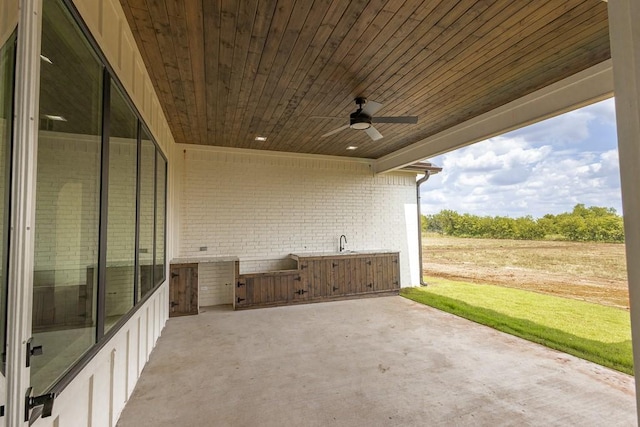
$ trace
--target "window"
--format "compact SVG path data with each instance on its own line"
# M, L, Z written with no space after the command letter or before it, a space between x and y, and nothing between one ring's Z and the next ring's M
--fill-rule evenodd
M155 255L154 282L156 285L162 283L165 278L165 267L166 263L165 254L165 235L166 191L166 161L162 156L158 150L156 153L156 220Z
M33 358L31 369L32 386L37 395L57 379L95 343L98 247L100 192L103 66L65 7L60 2L46 1L43 5L42 55L49 59L41 61L40 118L37 173L33 309L33 339L45 349L43 355Z
M0 343L5 349L6 337L7 294L7 286L9 227L10 170L12 130L13 102L13 95L15 46L15 33L0 47L0 243L0 280ZM0 363L1 369L4 373L4 364Z
M140 208L139 231L139 260L140 282L138 299L142 299L154 286L153 274L154 266L154 240L155 218L155 147L147 132L143 129L141 139L140 183Z
M137 136L138 122L135 114L116 85L111 83L111 92L109 155L108 218L107 245L105 325L106 331L133 307L134 303L136 207Z
M165 261L166 161L127 97L109 71L105 61L67 7L71 3L63 0L43 1L39 134L37 171L33 306L33 345L43 345L43 354L31 359L31 382L34 394L61 390L79 368L89 361L98 349L97 343L108 338L164 279ZM11 54L3 48L0 55L0 118L12 115L5 105L4 82L7 70L12 69ZM0 177L7 176L9 134L0 126ZM0 224L8 221L0 203ZM6 198L5 188L0 181L0 198ZM0 261L7 249L1 248Z

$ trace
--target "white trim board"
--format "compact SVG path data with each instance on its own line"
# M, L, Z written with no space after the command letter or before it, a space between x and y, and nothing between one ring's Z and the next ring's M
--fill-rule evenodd
M493 137L608 98L613 97L613 73L611 60L607 60L590 68L465 122L385 156L373 162L374 173L378 174L401 168L415 162Z

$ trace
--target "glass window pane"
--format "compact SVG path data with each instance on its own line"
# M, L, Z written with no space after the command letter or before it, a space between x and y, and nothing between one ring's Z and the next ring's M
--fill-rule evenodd
M8 252L8 243L10 179L10 172L13 102L14 60L15 36L11 36L0 49L0 345L5 349L6 325L6 311ZM1 369L4 373L4 364L0 363Z
M114 83L111 84L111 93L109 154L108 218L107 233L107 258L105 312L105 332L133 307L134 302L135 240L137 141L137 118Z
M142 298L153 288L154 252L154 227L155 197L155 157L156 153L155 146L147 132L143 130L141 138L140 187L140 212L139 259L140 277L138 293L138 300Z
M154 282L158 284L164 281L165 267L165 207L166 201L165 197L166 193L166 162L158 150L156 158L156 225L156 246L155 259Z
M101 133L102 79L103 68L86 39L61 1L44 1L43 5L42 44L42 55L49 59L41 63L40 102L40 127L38 147L33 307L33 336L35 345L43 345L43 355L32 358L31 377L34 395L40 394L48 388L95 343L99 214Z

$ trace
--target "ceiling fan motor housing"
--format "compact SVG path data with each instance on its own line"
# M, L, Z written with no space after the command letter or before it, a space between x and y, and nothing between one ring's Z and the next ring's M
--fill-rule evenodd
M360 130L368 129L371 125L372 120L371 116L364 114L360 108L359 110L355 112L350 115L350 128Z

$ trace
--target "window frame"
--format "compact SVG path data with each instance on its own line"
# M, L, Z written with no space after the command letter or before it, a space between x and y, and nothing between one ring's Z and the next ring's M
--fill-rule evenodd
M95 342L74 364L70 365L61 377L47 388L47 392L58 394L64 390L89 363L109 342L131 318L135 316L147 300L151 298L166 281L167 258L166 251L168 184L168 159L144 121L140 112L126 90L75 6L71 0L58 0L68 11L103 67L102 95L101 160L100 181L99 185L100 215L98 229L98 264L96 322ZM137 146L136 189L136 223L135 250L137 255L139 247L140 164L141 160L141 140L142 132L144 128L154 147L154 232L153 263L156 259L157 195L157 156L161 156L165 161L164 176L164 230L163 234L164 250L162 279L157 281L152 276L152 287L146 294L138 298L137 293L139 286L139 258L136 254L134 265L134 303L130 310L122 316L109 330L105 332L106 277L108 209L109 171L109 145L111 118L111 83L118 88L127 104L137 119L137 129L136 142ZM40 415L36 409L32 415L33 420Z
M7 331L8 323L9 263L11 247L10 231L12 220L12 198L11 191L13 183L13 160L12 162L14 147L14 120L8 120L9 129L8 136L9 138L6 155L9 160L7 166L6 177L0 177L0 179L6 179L5 183L6 185L4 197L0 202L5 210L5 216L4 223L0 223L0 227L3 227L2 232L6 234L4 241L0 243L3 245L4 252L3 257L0 261L4 274L4 279L0 286L0 291L2 294L0 297L0 303L4 304L2 316L4 317L3 324L2 338L0 342L2 346L0 365L0 373L6 376L6 350L8 343ZM10 94L10 102L11 107L10 114L11 118L15 113L16 74L17 54L17 26L9 36L7 45L13 44L13 68L11 78L12 82Z

